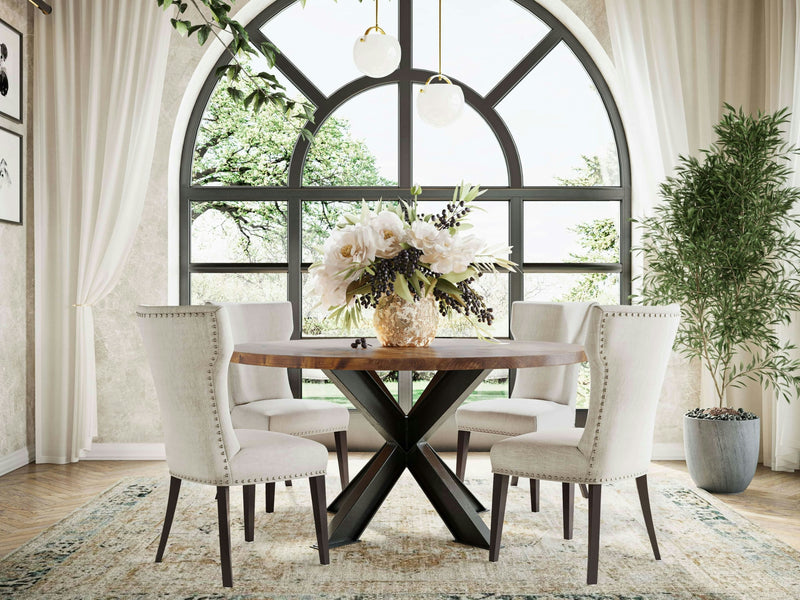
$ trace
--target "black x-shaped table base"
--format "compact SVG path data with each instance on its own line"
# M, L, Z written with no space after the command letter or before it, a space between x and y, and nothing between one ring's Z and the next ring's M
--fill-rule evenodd
M331 547L353 543L357 541L405 469L409 470L458 543L484 548L489 548L489 530L477 513L487 510L453 473L426 440L455 410L460 403L474 390L491 370L438 371L409 413L405 415L375 371L325 370L326 374L360 411L386 441L382 447L330 505L327 510L336 514L329 526L329 542Z

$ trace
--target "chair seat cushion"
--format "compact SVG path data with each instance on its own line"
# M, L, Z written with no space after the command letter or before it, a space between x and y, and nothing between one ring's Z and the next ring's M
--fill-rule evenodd
M237 485L244 485L272 481L310 477L325 474L328 460L328 452L324 445L317 442L290 435L280 433L246 429L234 429L241 446L240 450L229 460L232 484Z
M349 424L349 412L347 407L320 400L290 399L278 399L260 400L235 406L230 410L234 428L258 429L279 432L299 436L306 436L346 430Z
M473 402L461 406L456 412L455 418L457 429L465 431L480 432L512 436L554 428L565 428L574 426L575 409L570 406L544 400L513 397L515 398L499 398Z
M589 459L577 448L584 430L579 428L567 428L526 434L508 438L493 445L490 454L493 473L529 478L582 483L595 483L589 473Z

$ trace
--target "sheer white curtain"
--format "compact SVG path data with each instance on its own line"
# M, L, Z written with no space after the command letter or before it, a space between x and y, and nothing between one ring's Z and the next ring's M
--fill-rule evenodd
M796 93L798 60L797 39L797 0L605 0L615 62L625 96L621 99L632 156L634 217L647 214L658 201L658 186L677 164L678 155L694 153L714 141L713 124L717 122L724 102L752 111L760 109L773 110L779 106L792 106L799 117L792 122L792 139L797 140L797 121L800 117L800 96ZM783 469L799 468L797 446L800 442L800 402L777 404L772 396L752 387L736 399L750 409L759 408L763 416L764 463ZM780 333L786 338L800 341L800 332L797 325ZM635 274L641 273L642 263L634 263ZM777 456L789 457L778 462Z
M139 224L152 162L170 34L169 18L152 2L73 0L61 3L48 17L37 13L35 26L34 107L36 330L36 462L76 462L89 447L96 432L96 388L93 305L110 292L117 282Z
M765 4L766 75L765 86L765 108L770 111L789 106L793 116L787 133L792 144L800 146L800 10L797 0L773 0ZM769 464L776 470L792 471L800 468L800 398L794 397L791 403L778 399L774 393L764 392L762 400L762 413L764 440L764 463ZM800 347L800 315L795 315L792 323L778 332L783 341L792 341ZM800 186L800 161L795 154L793 161L793 185Z

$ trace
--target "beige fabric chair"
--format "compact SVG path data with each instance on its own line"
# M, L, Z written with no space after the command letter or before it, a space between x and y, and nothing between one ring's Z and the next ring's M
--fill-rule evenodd
M577 379L580 364L566 366L518 369L511 397L472 402L459 407L455 415L458 437L456 474L463 481L471 432L482 432L505 436L515 436L531 432L574 426ZM514 339L583 344L585 339L589 308L598 303L513 302L511 316L511 332ZM539 512L539 479L530 479L531 511ZM511 485L517 484L515 477Z
M604 483L635 478L645 521L655 559L660 559L649 503L646 475L650 463L656 408L680 317L680 309L676 304L664 307L622 306L596 306L591 308L586 350L590 365L592 386L589 411L585 429L569 428L527 434L505 439L492 447L490 455L494 479L489 560L498 561L509 476L562 481L565 539L572 539L574 483L589 484L589 537L587 583L597 583L599 545L601 488Z
M233 341L227 311L219 305L168 307L139 307L136 314L149 361L161 410L167 461L171 475L168 505L155 562L161 562L174 515L182 479L216 486L223 586L232 586L232 576L229 522L229 486L243 485L245 502L245 540L253 541L255 484L263 482L274 489L275 481L309 477L320 562L328 565L329 559L324 475L329 454L323 444L280 433L234 428L229 411L228 368L233 349Z
M302 437L334 432L341 484L343 489L349 481L347 438L347 430L349 423L349 411L345 406L319 400L298 399L292 396L287 369L235 364L230 364L231 417L234 427L244 427L279 432ZM263 341L281 341L290 339L293 331L293 319L291 302L275 302L271 303L221 303L228 311L232 328L234 344ZM267 498L267 512L272 512L271 498Z

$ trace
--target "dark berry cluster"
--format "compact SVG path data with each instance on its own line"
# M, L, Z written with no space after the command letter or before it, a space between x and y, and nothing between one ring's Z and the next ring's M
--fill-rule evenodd
M358 300L363 308L375 307L382 296L392 294L394 290L394 283L398 273L409 279L413 276L415 272L419 272L426 276L432 276L432 271L420 263L421 250L412 247L400 251L395 257L388 259L377 258L372 266L375 274L370 281L370 292L361 296ZM415 298L417 295L413 287L409 285L409 291Z
M471 314L475 315L479 323L484 323L488 326L492 325L494 318L492 307L487 307L481 295L472 288L470 284L474 282L475 278L469 278L457 284L463 303L463 305L451 296L437 289L434 290L434 294L439 306L439 311L442 316L447 316L448 312L452 310L458 313Z
M446 230L451 228L460 226L460 221L466 218L471 209L463 200L449 202L444 209L439 213L433 215L433 224L440 230Z
M355 338L354 343L353 341L350 345L351 348L358 348L359 346L364 349L372 345L367 343L365 337L360 337L362 338Z

